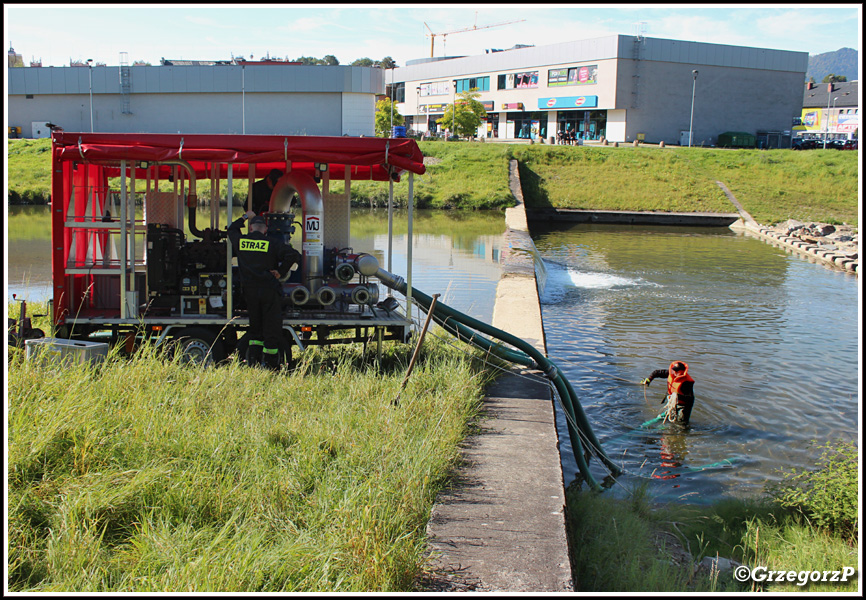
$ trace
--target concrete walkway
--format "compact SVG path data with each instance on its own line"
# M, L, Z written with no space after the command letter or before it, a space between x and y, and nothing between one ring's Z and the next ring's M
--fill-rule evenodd
M538 374L517 369L499 378L488 390L479 432L468 439L463 450L463 462L453 486L439 496L428 524L429 543L433 552L432 576L422 583L430 591L551 592L573 591L565 524L564 490L551 390ZM519 205L506 211L507 230L503 238L502 257L503 273L498 289L492 324L545 351L543 326L535 278L533 251L518 181L515 196ZM512 164L512 180L516 179L516 163Z

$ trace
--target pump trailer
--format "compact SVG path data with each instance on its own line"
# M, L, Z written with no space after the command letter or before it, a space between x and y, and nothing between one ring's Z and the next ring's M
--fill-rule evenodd
M413 175L424 173L423 155L413 139L292 136L80 133L55 130L52 135L52 251L53 299L49 302L54 336L85 340L105 336L131 347L140 335L178 343L189 360L219 362L236 350L243 356L248 322L236 264L226 233L226 226L253 206L253 183L275 169L284 172L274 186L265 216L270 232L302 252L301 266L283 281L284 360L291 361L293 346L374 341L380 350L382 340L407 341L412 332L411 287L402 305L378 282L379 257L349 247L351 181L360 180L386 181L393 201L393 183L408 175L410 219ZM245 206L233 206L233 182L244 177L250 184ZM196 188L205 179L210 185L209 204L200 206ZM330 192L331 177L345 181L342 193ZM391 246L392 210L388 208L389 254ZM411 242L408 269L411 282Z

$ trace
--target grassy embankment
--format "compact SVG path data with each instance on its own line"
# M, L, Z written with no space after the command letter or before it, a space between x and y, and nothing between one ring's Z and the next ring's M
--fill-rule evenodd
M724 183L748 212L760 223L771 224L791 219L858 226L858 152L822 150L804 152L686 148L627 147L623 148L524 146L514 148L513 154L521 163L521 178L528 206L586 209L691 212L736 212L715 181Z
M278 375L262 371L254 375L236 361L213 369L186 366L143 346L131 359L114 354L99 368L62 368L14 357L9 365L8 442L9 589L41 592L372 591L410 591L425 562L426 525L432 503L459 454L458 446L476 416L486 378L476 361L430 336L398 406L394 406L411 347L388 347L381 373L357 346L307 351L292 373Z
M431 159L425 174L415 178L414 193L417 208L500 209L511 205L512 199L508 186L508 159L518 158L527 206L612 210L696 212L735 212L715 181L724 183L748 212L761 223L770 224L792 219L858 226L858 152L830 150L797 151L785 150L742 150L685 148L519 145L451 142L420 142L423 153ZM43 198L50 192L48 140L9 140L9 200ZM353 203L358 206L385 206L387 185L355 181L352 186ZM407 188L406 178L394 186L397 203L405 205ZM245 197L247 181L234 181L235 198ZM204 199L209 193L209 182L199 182L199 196ZM332 190L342 190L342 182L332 181Z

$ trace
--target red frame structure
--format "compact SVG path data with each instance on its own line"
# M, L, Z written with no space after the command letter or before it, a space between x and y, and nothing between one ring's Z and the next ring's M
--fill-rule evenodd
M226 178L229 163L234 177L245 178L255 173L262 177L274 168L305 172L313 175L328 171L345 175L347 180L399 181L402 173L421 174L425 172L422 154L415 140L404 138L355 138L345 137L173 134L126 134L71 132L55 130L52 135L52 265L54 296L54 326L61 326L70 318L86 314L93 306L95 275L88 272L95 264L109 264L107 243L109 235L103 221L109 195L109 179L121 176L122 165L126 165L123 175L138 178L150 177L164 181L177 174L176 167L161 163L182 161L191 166L197 179L211 177ZM113 320L123 315L106 313L100 315Z

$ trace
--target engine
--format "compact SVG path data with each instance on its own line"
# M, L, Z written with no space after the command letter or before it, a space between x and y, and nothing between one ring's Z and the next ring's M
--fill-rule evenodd
M379 302L379 285L372 280L379 268L378 260L370 254L355 253L352 248L323 248L323 204L317 184L313 178L302 173L287 173L275 185L266 219L268 226L268 234L302 251L301 267L291 272L282 283L284 294L283 306L286 311L330 313L362 312ZM196 231L202 238L188 242L182 230L152 222L147 228L146 251L149 312L180 315L226 315L229 291L226 270L228 243L225 232L210 230ZM232 274L232 301L235 308L245 308L236 265ZM300 197L303 221L295 221L293 200ZM300 247L294 238L299 225L302 231Z

